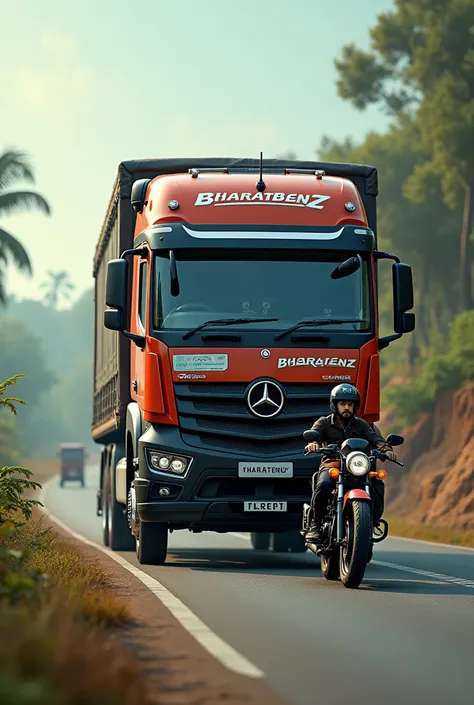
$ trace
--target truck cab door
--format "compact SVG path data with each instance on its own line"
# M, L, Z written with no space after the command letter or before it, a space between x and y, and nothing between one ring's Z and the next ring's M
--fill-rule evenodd
M150 265L148 260L138 260L138 257L135 261L135 269L134 286L135 294L133 298L134 304L132 308L132 318L135 330L137 334L145 336L148 332L148 297ZM131 343L131 370L132 386L131 395L138 403L141 408L143 408L145 385L145 349L142 349Z

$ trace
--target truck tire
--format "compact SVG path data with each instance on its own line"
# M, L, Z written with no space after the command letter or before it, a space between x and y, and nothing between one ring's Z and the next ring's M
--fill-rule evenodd
M289 547L292 553L304 553L308 550L305 545L305 539L298 530L294 530L288 535L288 539Z
M168 527L166 523L143 522L139 522L138 536L136 539L136 553L139 564L157 565L161 565L165 563L167 555L168 541Z
M126 507L117 501L115 497L114 474L108 467L104 474L104 506L103 510L104 516L103 527L104 525L104 544L106 539L108 540L108 546L114 551L130 551L134 549L135 545L135 540L129 529L126 511Z
M270 533L266 532L252 532L250 535L252 547L256 550L268 550L270 542Z
M274 552L283 553L287 553L289 549L289 539L288 532L280 532L276 533L270 533L270 549Z
M294 553L301 553L306 552L305 543L305 539L301 536L297 530L288 532L272 533L270 540L270 548L275 552L282 553L286 553L290 551Z
M102 538L104 546L109 547L109 506L108 499L106 493L106 473L105 471L103 476L102 495Z

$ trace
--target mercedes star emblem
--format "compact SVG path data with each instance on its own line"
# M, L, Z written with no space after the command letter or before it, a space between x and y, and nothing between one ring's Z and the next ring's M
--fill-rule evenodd
M272 418L281 412L283 408L285 399L284 394L279 385L271 381L258 381L251 386L247 395L247 401L250 411L256 416L262 418Z

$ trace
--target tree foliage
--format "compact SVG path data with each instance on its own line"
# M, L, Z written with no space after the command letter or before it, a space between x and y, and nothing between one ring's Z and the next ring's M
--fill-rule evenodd
M378 237L380 249L393 252L414 268L415 297L418 320L416 332L410 335L410 344L418 344L423 350L434 342L434 337L445 334L456 309L459 292L456 254L452 246L452 233L456 226L456 215L442 201L440 178L434 175L429 185L431 200L427 202L412 202L409 198L408 180L414 168L424 160L426 155L418 141L416 125L412 119L407 118L384 134L370 133L364 142L357 145L349 139L339 144L325 138L318 155L324 159L377 165L379 173ZM390 265L382 261L379 265L380 275L380 313L383 329L388 334L392 328L392 297ZM387 351L388 357L394 354L395 346L400 352L401 342Z
M45 290L44 299L51 307L57 309L58 305L60 299L70 300L71 291L76 287L70 280L70 274L65 270L55 272L51 271L47 271L48 279L40 285L41 289Z
M28 407L19 410L20 419L16 426L17 442L5 446L6 462L13 464L18 461L20 454L12 452L21 445L23 458L32 453L43 458L54 456L59 443L67 440L82 442L93 448L90 430L92 410L93 293L90 289L82 295L69 310L58 310L38 301L10 302L7 309L8 317L1 320L4 344L0 351L0 369L13 376L19 365L27 373L18 382L22 395L28 399ZM1 438L12 430L10 419L3 419L8 428L0 423L0 459L2 455Z
M34 183L34 173L27 155L17 150L9 149L0 154L0 218L13 213L35 209L47 215L51 212L50 206L44 197L35 191L27 190L11 190L21 181ZM22 272L31 275L32 267L30 259L26 250L19 240L6 230L0 226L0 305L5 305L7 298L4 281L5 268L11 262Z
M374 102L394 116L400 125L408 117L412 120L418 146L418 154L423 156L413 167L405 186L406 200L429 207L433 201L433 184L439 190L445 204L454 211L462 204L462 213L457 213L458 250L459 310L472 308L474 304L471 278L472 256L470 238L473 226L474 195L474 4L471 0L395 0L395 10L380 15L371 32L372 52L361 51L353 45L344 47L341 59L335 62L339 76L338 85L339 94L361 110Z
M402 420L407 423L412 423L420 412L432 409L440 397L444 392L451 391L466 383L474 381L474 311L466 311L456 317L450 326L449 336L444 352L433 351L426 356L417 376L408 383L394 386L387 390L386 395L387 402L395 405Z
M39 501L26 497L25 492L41 488L40 484L31 480L32 472L20 466L0 466L0 528L8 521L14 526L22 525L16 517L21 514L27 519L31 518L33 506L42 505ZM6 396L8 388L16 383L17 379L24 375L16 375L0 383L0 408L5 408L16 416L17 410L17 405L26 403L19 398Z

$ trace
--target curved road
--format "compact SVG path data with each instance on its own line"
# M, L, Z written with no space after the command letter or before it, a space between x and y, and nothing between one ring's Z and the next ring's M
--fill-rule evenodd
M374 562L369 565L364 582L358 590L347 590L339 583L329 583L322 578L318 559L312 554L280 554L253 551L245 534L193 534L180 530L171 534L168 562L161 567L139 566L144 571L158 580L196 614L206 625L263 671L269 684L292 705L360 705L372 702L389 705L465 705L474 700L474 551L401 539L388 539L375 548ZM101 518L95 516L95 498L98 485L98 470L88 467L85 490L73 484L61 489L56 478L47 485L43 502L48 510L79 534L101 545ZM120 554L137 567L134 553Z

